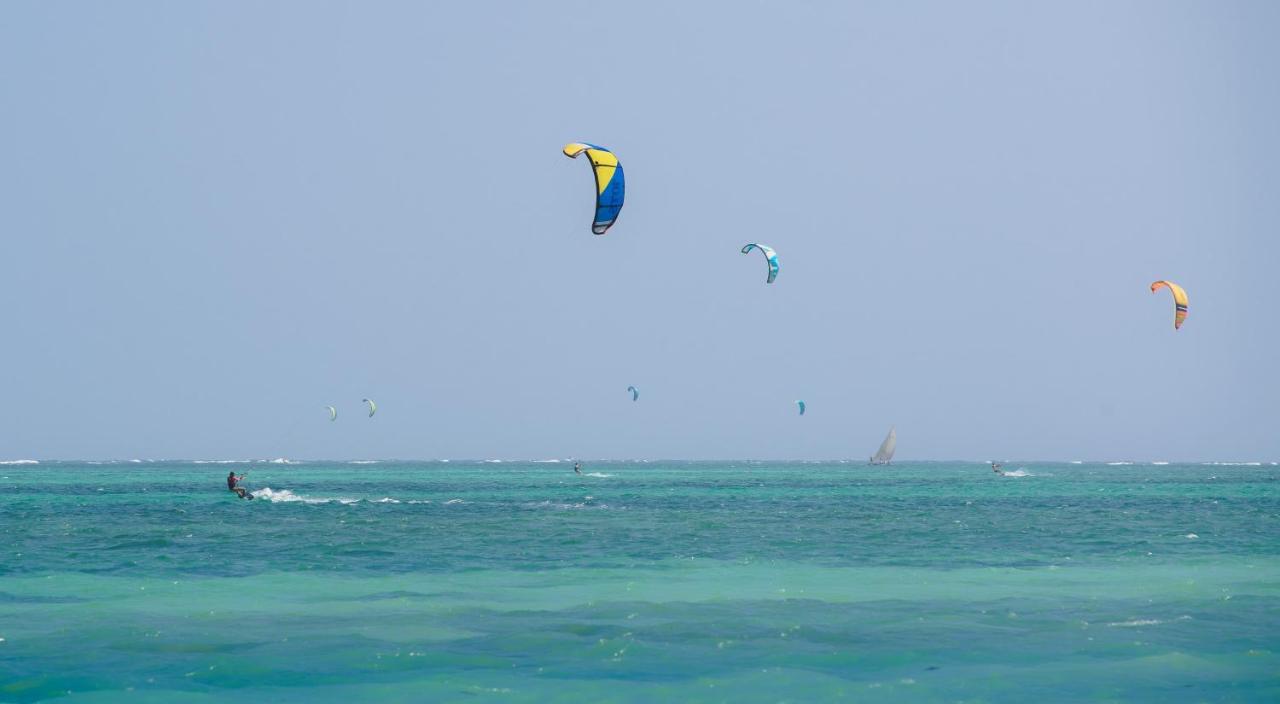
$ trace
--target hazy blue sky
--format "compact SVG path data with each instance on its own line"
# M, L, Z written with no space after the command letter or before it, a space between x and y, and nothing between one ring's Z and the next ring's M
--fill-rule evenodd
M0 458L181 457L866 457L896 423L901 458L1280 459L1280 313L1273 271L1280 262L1280 2L344 3L222 2L7 2L0 6L0 288L3 310ZM583 139L614 148L627 168L628 201L616 226L603 238L590 235L592 183L587 164L561 155L562 144ZM1174 333L1170 295L1146 290L1159 277L1181 282L1191 295L1190 319ZM776 247L783 267L776 284L766 285L763 259L737 252L752 240ZM365 395L381 405L373 421L360 408Z

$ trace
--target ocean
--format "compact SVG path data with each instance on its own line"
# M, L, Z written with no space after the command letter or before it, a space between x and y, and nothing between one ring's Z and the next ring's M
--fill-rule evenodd
M1280 468L1272 464L1006 463L1004 478L977 462L900 463L885 468L838 462L654 462L585 462L582 477L566 462L49 462L0 465L5 500L0 515L0 701L5 702L705 702L1280 702ZM246 469L253 502L226 491L225 475Z

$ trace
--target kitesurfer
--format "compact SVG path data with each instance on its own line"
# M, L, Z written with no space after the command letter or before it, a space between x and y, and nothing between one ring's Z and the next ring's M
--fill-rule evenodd
M575 473L581 475L581 467L580 462L576 461L575 462L574 469Z
M227 477L228 489L237 494L241 499L252 498L243 487L237 485L243 480L245 475L236 475L232 470Z
M992 462L991 465L994 472L998 474L1003 475L1002 466L1001 464Z

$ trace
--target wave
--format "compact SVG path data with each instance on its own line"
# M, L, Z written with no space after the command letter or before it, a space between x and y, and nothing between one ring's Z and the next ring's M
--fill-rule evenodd
M1164 624L1166 621L1158 619L1133 619L1128 621L1107 623L1107 627L1138 627ZM1176 617L1175 621L1186 621L1192 618L1188 615Z
M26 459L22 459L18 460L10 460L0 461L0 465L36 465L40 463L36 460Z
M300 462L292 461L285 458L282 457L269 460L259 460L260 463L279 464L287 465L300 464Z
M251 462L251 460L193 460L192 464L247 464Z
M1022 477L1035 476L1035 475L1023 469L1014 470L1003 472L1003 476L1010 477Z
M357 465L366 465L377 464L381 462L378 460L355 460L348 462L348 464Z
M309 504L317 504L338 503L346 505L357 503L359 499L340 497L311 497L298 495L287 489L276 490L266 487L249 493L256 499L265 499L274 503L290 503L299 502Z
M382 503L397 504L402 503L400 500L389 497L384 497L384 498L372 501L375 503Z
M1157 466L1165 466L1171 464L1167 461L1154 461L1150 464Z
M532 460L531 463L560 463L563 461L559 459L546 459L542 460Z
M1077 460L1073 461L1071 461L1070 464L1077 465L1079 465L1083 464L1083 461Z
M1133 462L1123 461L1119 461L1115 462L1107 462L1106 464L1110 466L1129 466L1134 464Z
M596 472L589 472L582 475L584 476L600 478L608 478L614 476L606 473Z
M462 499L455 498L444 502L445 505L450 505L467 503Z
M1201 465L1210 466L1261 466L1263 462L1205 462Z
M529 508L550 508L560 510L606 510L611 507L607 504L594 504L582 502L575 503L559 502L554 502L549 500L545 500L540 502L530 502L523 505Z
M1189 533L1185 535L1185 538L1190 539L1198 539L1198 535L1194 533Z
M504 460L498 459L487 459L483 461L485 462L483 463L502 463L503 461Z

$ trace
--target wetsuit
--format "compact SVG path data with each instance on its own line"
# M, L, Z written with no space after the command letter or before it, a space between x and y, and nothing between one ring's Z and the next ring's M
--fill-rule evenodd
M227 479L228 489L236 493L240 498L245 498L247 493L245 489L236 485L240 479L233 474L230 474Z

